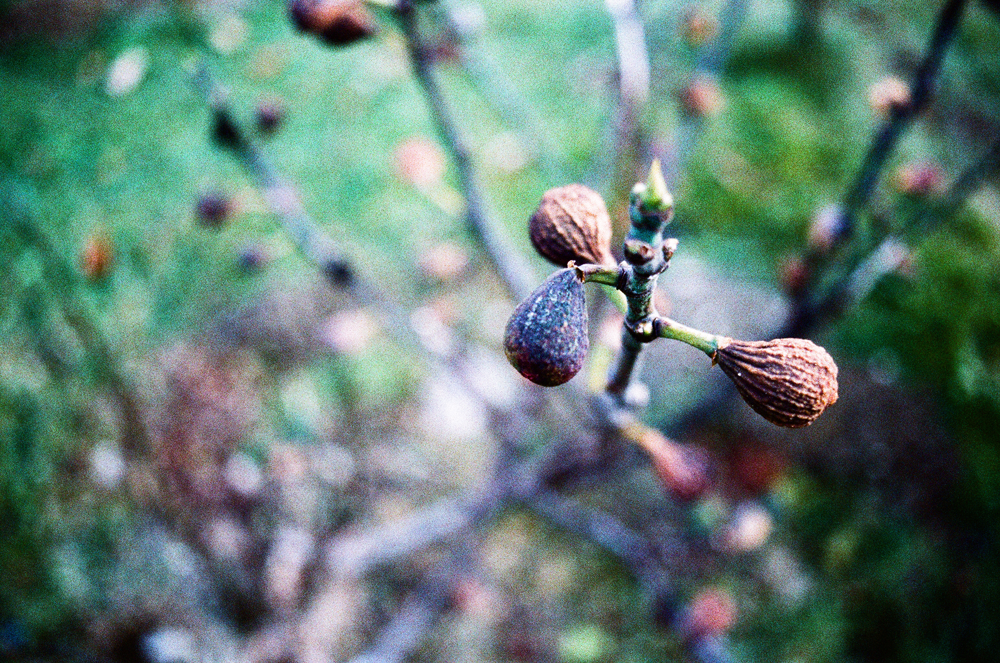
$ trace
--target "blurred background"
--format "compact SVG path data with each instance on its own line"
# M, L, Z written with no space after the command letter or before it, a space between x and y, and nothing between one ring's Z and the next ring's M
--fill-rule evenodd
M995 661L1000 507L1000 142L1000 15L995 2L799 0L425 2L413 9L437 92L415 76L404 23L384 2L351 9L364 37L344 47L296 28L286 3L266 0L177 1L22 0L0 6L0 659L30 661L602 661L725 660L692 649L692 633L711 634L739 661ZM546 189L580 181L605 196L620 240L627 228L626 195L656 157L662 161L677 207L671 231L681 245L661 283L660 311L707 331L756 340L794 331L825 345L840 366L840 400L808 430L782 431L757 418L695 350L666 340L650 345L640 372L650 400L640 417L709 461L712 487L682 501L643 457L606 467L559 493L642 536L671 588L667 602L607 543L527 500L505 500L463 530L464 499L495 490L499 449L512 444L523 458L542 453L557 440L593 440L580 391L602 389L622 319L588 286L593 351L575 386L542 393L507 365L501 348L504 326L515 305L463 214L472 186L531 288L552 270L531 252L526 223ZM374 535L413 522L433 540L397 551ZM442 134L431 104L438 93L469 152L466 165ZM296 195L316 233L295 235ZM361 574L335 572L366 555L376 558ZM434 610L415 611L412 597L435 596Z

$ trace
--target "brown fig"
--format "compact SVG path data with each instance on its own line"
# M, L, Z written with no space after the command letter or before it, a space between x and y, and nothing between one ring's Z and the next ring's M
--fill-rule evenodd
M300 30L316 35L329 44L337 46L344 46L375 35L377 28L373 18L360 0L292 0L289 4L289 9L292 19Z
M507 358L517 371L529 380L543 386L557 386L570 380L582 368L589 346L587 330L587 314L583 286L573 269L563 269L553 274L523 302L515 310L506 327L504 343Z
M723 371L735 384L742 397L756 412L776 425L787 427L803 427L812 423L826 408L838 399L838 368L826 350L808 340L792 338L752 342L731 340L726 344L721 344L715 355L715 359Z
M538 253L557 266L564 267L571 261L581 264L615 264L610 248L612 230L611 221L605 204L600 194L582 185L572 184L567 186L551 189L544 194L538 208L531 218L529 224L530 239Z

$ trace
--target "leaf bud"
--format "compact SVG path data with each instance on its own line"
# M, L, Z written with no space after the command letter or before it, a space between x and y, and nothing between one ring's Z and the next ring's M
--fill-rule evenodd
M734 383L743 399L759 414L776 425L793 428L808 426L830 405L836 401L838 395L837 366L825 349L806 339L787 338L768 341L730 341L719 346L714 358L722 370Z
M557 386L570 380L582 368L589 346L587 330L587 314L583 286L573 269L563 269L553 274L515 309L506 327L504 345L508 361L526 379L543 386Z
M530 239L538 253L557 266L564 267L571 261L581 264L615 264L610 248L612 232L611 221L605 204L600 194L582 185L572 184L567 186L551 189L544 194L538 208L531 218L529 224Z

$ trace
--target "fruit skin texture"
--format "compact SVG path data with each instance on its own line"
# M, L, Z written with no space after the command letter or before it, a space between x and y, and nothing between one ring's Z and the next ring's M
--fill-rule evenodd
M506 327L504 345L508 360L521 375L534 383L544 386L557 386L570 380L582 368L589 346L584 288L573 269L564 269L553 274L523 302L516 308Z
M582 185L572 184L547 191L529 222L529 231L531 242L540 255L559 267L564 267L571 261L581 264L615 264L610 248L612 227L607 208L600 194Z
M715 359L723 371L735 384L742 397L756 412L776 425L793 428L808 426L830 405L836 401L838 395L837 366L825 349L805 339L778 339L771 341L732 341L719 347Z

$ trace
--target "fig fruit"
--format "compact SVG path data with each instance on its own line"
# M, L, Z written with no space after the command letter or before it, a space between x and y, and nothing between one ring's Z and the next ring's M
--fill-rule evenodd
M751 342L731 340L726 344L721 344L714 357L725 374L733 381L742 397L756 412L776 425L795 428L809 425L838 398L837 366L826 350L806 339L787 338L768 341Z
M523 302L515 310L506 327L504 345L508 360L521 375L534 383L544 386L557 386L570 380L582 368L589 346L587 330L587 314L583 285L573 269L563 269L553 274Z
M559 267L566 267L570 260L580 264L616 264L610 250L612 231L610 218L605 204L600 194L582 185L573 184L548 190L528 223L531 242L540 255Z

